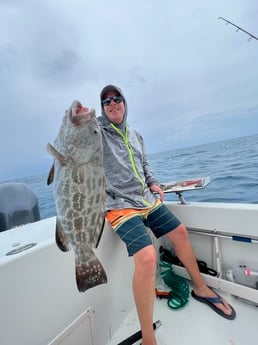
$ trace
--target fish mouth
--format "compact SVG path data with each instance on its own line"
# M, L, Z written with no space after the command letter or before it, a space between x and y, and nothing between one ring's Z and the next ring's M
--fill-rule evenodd
M74 101L71 106L69 110L70 120L72 125L74 126L78 126L82 124L95 118L95 110L92 108L85 107L78 101Z

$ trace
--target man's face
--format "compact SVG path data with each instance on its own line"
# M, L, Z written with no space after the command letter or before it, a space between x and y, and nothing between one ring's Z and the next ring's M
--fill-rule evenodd
M121 96L114 90L110 91L108 91L103 98L102 101L106 99L110 98L110 104L106 105L103 105L104 111L106 115L110 120L113 123L117 124L121 124L123 120L125 109L124 102L118 99L112 99L112 97L117 96Z

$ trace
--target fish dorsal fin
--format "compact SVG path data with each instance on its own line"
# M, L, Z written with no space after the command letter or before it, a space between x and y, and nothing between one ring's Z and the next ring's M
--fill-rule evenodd
M105 224L105 190L103 190L101 197L103 201L102 203L101 201L101 207L99 211L99 217L95 233L94 232L93 243L93 247L96 248L97 248L101 239L103 231Z
M58 247L61 251L65 252L69 251L69 241L66 236L61 223L57 215L56 220L56 231L55 235L56 243Z
M47 185L50 185L54 180L54 164L52 164L52 165L49 172L47 180Z
M104 228L105 224L105 217L100 217L100 221L98 227L99 225L99 231L96 231L94 240L93 244L94 248L97 248L100 242Z

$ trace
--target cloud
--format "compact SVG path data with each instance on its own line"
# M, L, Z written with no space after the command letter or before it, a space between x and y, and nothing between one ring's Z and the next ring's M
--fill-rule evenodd
M104 6L102 0L89 1L75 0L71 3L58 0L36 2L32 0L14 1L1 1L0 6L2 17L0 24L0 71L1 131L0 148L1 162L0 180L13 176L41 173L48 169L51 158L46 151L46 144L53 141L59 129L64 112L75 98L95 108L100 115L99 94L104 84L113 83L122 87L128 101L129 110L128 122L143 134L148 152L155 152L251 134L257 131L257 95L258 83L257 40L248 41L248 36L217 19L220 15L225 17L257 35L256 2L212 1L208 4L203 0L198 0L190 4L187 0L163 1L148 0L115 1Z

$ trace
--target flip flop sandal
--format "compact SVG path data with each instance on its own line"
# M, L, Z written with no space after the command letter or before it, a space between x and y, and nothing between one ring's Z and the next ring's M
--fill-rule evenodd
M206 304L211 308L217 313L221 316L229 320L234 320L236 316L236 313L233 307L229 304L230 307L232 311L230 315L226 314L214 304L216 303L220 303L224 304L223 300L219 294L215 292L215 294L218 296L214 297L203 297L196 295L194 291L192 290L191 294L193 298L194 298L198 301Z

